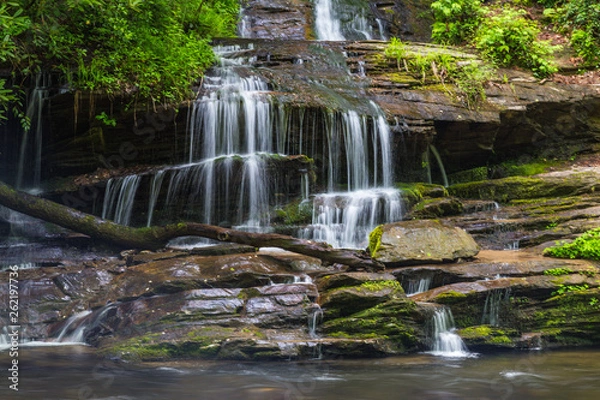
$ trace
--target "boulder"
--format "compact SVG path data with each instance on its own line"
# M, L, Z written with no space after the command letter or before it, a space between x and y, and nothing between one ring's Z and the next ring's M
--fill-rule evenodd
M403 221L379 226L371 233L369 248L372 257L388 266L395 266L447 262L455 262L460 259L471 259L479 253L479 246L469 234L462 229L437 220L415 220L413 221Z

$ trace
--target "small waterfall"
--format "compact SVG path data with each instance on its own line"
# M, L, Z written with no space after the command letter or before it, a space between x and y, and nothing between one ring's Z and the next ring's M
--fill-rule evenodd
M117 178L112 178L108 181L105 192L102 215L102 219L110 219L119 224L124 225L129 225L134 203L134 199L141 179L141 175L130 175Z
M501 309L508 304L510 297L510 288L506 289L494 289L488 292L485 302L481 322L483 324L488 324L492 326L500 326L500 319Z
M19 153L17 174L15 187L22 190L26 187L37 189L40 185L41 181L42 170L43 128L43 111L44 103L49 95L48 87L51 85L50 78L47 74L39 73L36 78L36 85L29 97L26 115L29 120L31 125L23 134Z
M435 311L433 318L433 330L434 330L432 351L429 353L437 356L450 357L468 357L472 355L468 350L466 346L458 334L455 333L455 323L450 309L445 307Z
M378 224L400 220L402 216L402 202L399 190L392 187L393 181L391 163L390 129L378 106L371 101L370 106L375 116L361 116L351 110L341 114L337 119L335 115L330 115L327 133L328 147L328 174L327 178L328 192L315 195L313 202L313 214L312 225L302 232L300 236L328 242L335 247L364 248L367 242L369 234ZM347 192L336 191L344 180ZM343 149L335 144L337 143L343 144Z
M52 343L65 345L74 344L85 344L85 340L86 334L99 325L109 311L115 308L116 304L115 303L111 303L99 309L94 311L87 310L76 313L69 317L59 333Z
M400 219L402 215L402 202L399 190L382 188L380 189L363 190L351 192L336 192L316 195L313 201L313 218L312 225L304 230L303 237L326 242L338 248L366 248L369 233L378 225L384 222L395 221Z
M148 208L147 223L146 227L151 227L155 207L159 197L165 172L165 170L159 170L153 177L151 182L149 203Z
M405 292L407 296L409 296L427 291L430 289L433 278L433 276L429 275L416 279L409 279L408 286Z
M308 318L308 332L310 337L314 339L320 338L316 332L317 328L323 317L323 313L321 307L317 304L313 302Z
M64 326L55 340L55 342L66 343L85 343L84 336L86 328L87 328L86 319L92 312L90 310L86 310L75 314L68 318Z
M5 325L0 331L0 351L2 351L10 348L11 344L11 343L7 327Z

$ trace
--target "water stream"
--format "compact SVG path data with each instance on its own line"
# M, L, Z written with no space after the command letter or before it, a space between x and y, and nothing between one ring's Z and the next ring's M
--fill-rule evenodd
M433 320L433 345L430 354L438 356L457 358L474 356L470 353L459 335L455 332L456 330L453 316L449 308L443 307L434 311Z
M103 359L93 354L90 347L73 346L57 348L26 348L19 357L24 366L20 373L19 396L8 389L8 384L0 385L0 399L22 398L54 400L77 399L105 399L150 400L154 399L211 400L279 400L283 399L322 400L354 399L359 400L408 398L423 400L596 400L600 389L600 353L598 349L586 349L570 351L540 351L507 353L476 358L442 358L423 354L411 356L361 360L329 359L294 362L261 363L251 362L180 361L167 364L148 364L139 366ZM7 352L0 352L0 366L7 366L10 360Z

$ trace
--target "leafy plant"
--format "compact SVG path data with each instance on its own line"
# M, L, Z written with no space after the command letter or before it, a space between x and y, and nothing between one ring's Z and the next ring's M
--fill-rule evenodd
M407 53L405 44L399 39L395 37L391 37L389 44L386 47L384 51L385 56L392 59L396 59L398 70L400 70L400 62L405 60Z
M481 0L438 0L431 3L431 8L434 14L435 21L432 27L432 40L437 43L446 44L460 44L468 41L472 38L476 31L481 18Z
M459 98L460 96L468 108L475 108L482 102L486 100L485 85L493 76L495 71L490 67L477 62L472 62L459 67L453 76L453 79L458 89Z
M568 285L560 284L559 286L558 284L558 288L556 291L552 292L552 296L561 295L567 293L576 292L580 292L585 291L589 289L589 287L587 284L577 285Z
M486 8L487 16L483 21L476 34L475 45L483 57L500 66L519 66L529 69L538 77L545 77L557 71L557 67L550 58L555 48L546 41L537 40L540 30L534 21L525 18L526 11L510 7L499 9Z
M586 232L577 238L573 242L567 243L560 243L555 246L544 249L543 255L559 258L582 259L600 260L600 228L596 228Z
M569 268L555 268L551 269L548 269L544 271L544 275L557 276L572 274L574 272Z
M569 1L561 0L559 1L554 1L555 8L545 10L545 13L555 19L558 26L563 33L571 33L571 38L570 42L573 48L586 64L597 67L600 63L600 3L596 0L571 0Z
M239 12L238 0L192 0L181 2L166 0L65 0L32 2L28 0L14 0L0 6L0 26L3 38L0 42L0 63L10 63L15 74L23 80L38 70L60 71L74 90L102 91L109 94L118 92L127 93L138 98L169 103L177 103L192 96L191 86L215 60L209 41L214 36L234 36ZM0 106L15 101L9 95L5 84L0 95Z

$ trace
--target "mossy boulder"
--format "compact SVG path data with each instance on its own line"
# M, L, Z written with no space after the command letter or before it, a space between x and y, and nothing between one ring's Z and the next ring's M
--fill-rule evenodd
M599 175L594 172L582 172L578 173L571 173L567 175L559 173L550 173L537 175L529 177L513 176L507 178L456 184L447 188L450 194L461 198L493 200L502 203L507 203L514 200L521 199L549 198L578 195L595 192L596 188L600 186L598 179Z
M472 237L462 229L437 220L415 220L413 221L404 221L383 225L377 228L381 233L379 240L374 240L379 235L371 234L370 249L371 256L390 267L405 265L448 262L454 262L460 259L471 259L479 253L479 247Z
M417 204L408 215L414 219L421 219L436 218L448 216L460 215L464 210L462 203L457 199L453 197L447 197L441 198L424 199Z

